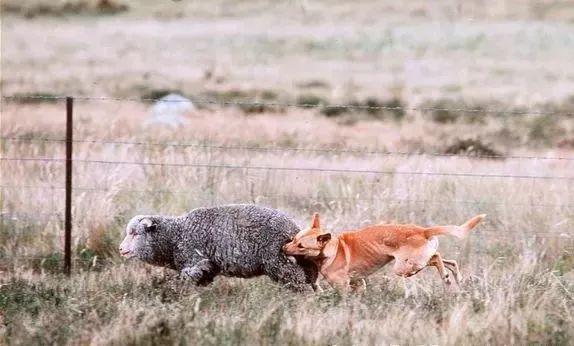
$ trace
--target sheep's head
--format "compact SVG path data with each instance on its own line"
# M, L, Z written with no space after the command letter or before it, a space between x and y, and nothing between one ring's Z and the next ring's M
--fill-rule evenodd
M126 228L126 234L124 239L121 243L119 249L121 255L127 258L135 257L145 262L151 263L155 262L156 252L156 243L155 238L158 231L158 225L152 216L143 216L139 215L131 219Z

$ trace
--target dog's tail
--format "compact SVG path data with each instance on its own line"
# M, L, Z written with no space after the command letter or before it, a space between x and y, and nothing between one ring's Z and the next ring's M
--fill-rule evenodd
M455 236L459 238L464 238L480 221L486 217L486 214L481 214L472 218L465 223L459 226L452 225L446 226L438 226L426 228L424 234L427 239L433 236L446 234Z

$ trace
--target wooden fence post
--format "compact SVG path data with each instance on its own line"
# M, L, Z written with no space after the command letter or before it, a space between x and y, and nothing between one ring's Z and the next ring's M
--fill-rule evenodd
M71 245L72 237L71 239L72 223L71 203L72 197L72 160L73 138L73 97L66 97L66 160L65 183L65 242L64 246L65 256L65 274L70 276L72 264L71 263Z

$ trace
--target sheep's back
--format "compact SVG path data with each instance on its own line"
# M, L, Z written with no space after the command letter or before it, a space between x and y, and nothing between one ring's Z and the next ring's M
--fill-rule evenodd
M195 250L199 251L220 266L222 274L247 277L263 274L263 264L286 259L281 250L282 246L289 241L299 230L298 226L284 213L274 209L253 205L240 204L196 209L187 215L187 222L193 226L185 228L193 233L192 237Z

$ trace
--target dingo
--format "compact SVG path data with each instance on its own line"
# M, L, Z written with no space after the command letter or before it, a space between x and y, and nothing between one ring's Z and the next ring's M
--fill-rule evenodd
M320 224L319 216L316 212L313 217L311 228L298 233L293 240L283 247L283 251L288 255L299 255L315 261L323 277L333 286L345 291L349 288L357 289L360 285L364 284L364 278L391 261L395 260L393 271L398 275L404 277L412 276L427 266L435 266L447 287L451 285L450 277L445 268L452 272L458 284L461 278L457 261L443 259L437 251L438 245L437 235L449 234L463 239L486 215L477 215L462 225L425 227L409 224L388 224L369 226L360 230L333 235L322 230Z

